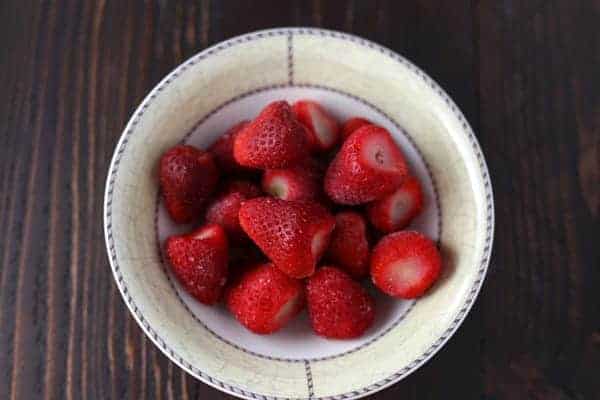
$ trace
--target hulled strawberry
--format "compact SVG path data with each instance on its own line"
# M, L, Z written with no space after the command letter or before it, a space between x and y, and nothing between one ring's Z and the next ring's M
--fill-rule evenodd
M309 280L306 287L308 310L312 328L318 334L327 338L344 339L356 338L362 335L373 323L375 314L375 304L373 299L360 284L351 279L349 275L337 268L330 266L321 267Z
M392 232L406 227L421 211L423 207L423 195L420 183L415 177L409 177L404 182L396 191L373 202L367 206L367 211L370 222L379 230L383 232Z
M251 331L260 334L268 334L279 330L301 311L305 303L304 289L301 282L290 277L282 272L271 263L267 263L253 267L243 273L232 286L227 289L226 297L227 307L239 322Z
M301 164L291 168L283 169L274 169L266 170L262 179L262 187L264 191L275 197L285 200L319 200L322 196L322 189L321 184L322 174L315 162L309 159Z
M242 205L239 212L239 218L241 226L248 235L277 267L290 276L297 279L309 276L314 272L317 262L323 254L329 243L330 236L335 224L335 219L323 207L316 203L307 201L288 201L266 197L262 197L246 201Z
M215 189L218 179L218 171L210 154L189 145L179 145L172 148L163 154L159 164L159 178L161 191L167 211L174 222L179 223L190 223L199 217L206 201Z
M243 201L260 196L262 193L259 187L248 181L231 181L224 189L221 194L208 205L205 218L207 222L216 223L222 226L232 241L240 241L246 236L239 223L238 212Z
M284 101L278 101L270 104L263 109L256 119L244 127L237 135L234 142L234 156L236 161L243 166L262 169L275 168L285 168L295 165L307 157L308 147L304 126L295 118L288 103Z
M308 100L299 100L293 106L293 111L299 121L307 128L306 131L310 148L319 151L326 151L331 149L338 143L340 136L340 127L337 121L326 109L316 102Z
M218 224L208 224L188 234L168 237L165 244L166 256L174 274L182 285L191 295L202 303L210 305L216 303L220 297L227 278L228 244L224 230Z
M364 218L361 214L351 211L344 211L335 215L336 223L326 255L327 259L341 268L355 279L361 279L367 276L369 272L369 244L367 238L367 228Z
M401 185L407 174L407 166L402 153L388 131L381 127L373 125L367 125L355 131L345 142L328 169L325 178L325 190L328 196L335 202L342 204L354 205L370 202L391 193Z
M381 239L372 252L370 264L372 280L379 289L392 296L405 299L410 299L422 296L433 284L439 277L441 270L441 257L435 243L420 233L413 231L400 231L388 235Z
M233 150L235 139L240 131L250 122L248 121L242 121L232 127L220 137L217 140L208 150L213 154L215 161L219 168L225 172L235 172L244 170L246 168L242 166L234 159Z

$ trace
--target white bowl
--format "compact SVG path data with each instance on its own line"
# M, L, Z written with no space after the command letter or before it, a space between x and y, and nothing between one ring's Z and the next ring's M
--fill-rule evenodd
M493 240L493 199L489 176L481 150L467 121L447 94L427 75L398 54L366 40L346 34L318 29L291 28L254 32L224 42L199 53L175 69L153 89L132 116L116 148L108 175L105 199L104 226L109 259L118 286L129 309L147 335L172 360L196 378L223 391L243 398L318 399L354 399L373 393L399 381L425 363L457 329L474 302L486 273ZM378 294L376 322L363 338L347 341L326 340L311 333L305 314L275 335L261 336L248 333L221 307L207 307L196 302L182 290L162 261L161 242L170 234L187 229L170 223L160 202L156 176L156 162L164 151L182 140L203 148L209 145L232 124L253 117L266 103L278 99L295 100L301 98L316 99L342 120L352 116L363 116L386 127L404 150L412 170L424 183L427 210L411 226L439 241L445 261L443 277L430 293L417 301L400 301Z

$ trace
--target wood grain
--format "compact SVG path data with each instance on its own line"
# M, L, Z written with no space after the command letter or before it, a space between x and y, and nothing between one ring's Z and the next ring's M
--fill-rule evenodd
M458 333L438 355L414 375L374 397L417 399L593 399L600 391L597 374L600 363L599 253L598 246L600 199L600 36L596 33L600 12L599 0L445 2L440 0L417 1L295 0L289 2L213 0L195 1L60 1L6 0L0 6L0 112L3 122L0 132L0 399L171 399L230 398L194 379L166 359L143 334L129 314L113 282L105 252L102 231L102 201L104 182L112 150L130 114L148 91L173 67L207 46L248 31L279 26L318 26L356 33L396 50L423 68L450 93L473 125L486 155L495 191L497 230L491 269L479 300Z

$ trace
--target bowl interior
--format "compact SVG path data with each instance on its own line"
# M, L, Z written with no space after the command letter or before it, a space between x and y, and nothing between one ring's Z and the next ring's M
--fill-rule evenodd
M426 164L410 138L397 123L387 117L365 100L337 91L316 87L276 87L263 90L230 102L202 121L186 136L185 142L206 149L218 135L240 120L251 119L269 102L282 99L292 102L301 99L313 99L324 105L338 120L343 121L354 116L363 116L388 129L404 152L412 173L422 181L427 206L423 213L411 224L410 229L415 229L426 234L435 241L439 238L440 221L437 195L431 175ZM223 306L211 307L205 306L195 300L185 292L166 267L164 272L169 275L174 290L197 320L222 339L254 353L276 358L300 360L340 356L372 342L393 327L399 324L410 309L413 302L397 300L385 295L371 287L377 303L377 315L374 325L363 337L353 340L326 340L312 333L306 312L302 314L283 330L271 335L264 336L253 334L242 327ZM178 225L171 222L161 201L157 199L160 203L158 210L157 228L160 244L171 234L187 232L192 227Z
M493 209L489 177L478 144L462 114L442 90L422 72L401 57L370 42L340 33L311 29L279 29L245 35L223 43L196 56L177 68L150 93L131 119L115 151L108 178L105 205L105 229L109 257L118 286L131 312L151 339L166 355L194 376L222 390L245 398L356 398L377 391L405 377L432 356L456 330L474 301L485 274L492 241ZM268 101L284 98L290 101L305 97L323 102L340 120L355 115L366 117L388 128L407 155L412 172L424 183L427 203L426 211L412 226L438 240L444 256L444 276L427 296L412 303L378 297L377 322L364 338L350 342L322 340L311 333L304 316L280 333L270 336L255 336L245 331L221 307L207 308L193 301L181 290L162 262L161 243L167 235L187 228L171 225L157 197L156 162L165 150L183 140L205 148L236 121L253 117Z

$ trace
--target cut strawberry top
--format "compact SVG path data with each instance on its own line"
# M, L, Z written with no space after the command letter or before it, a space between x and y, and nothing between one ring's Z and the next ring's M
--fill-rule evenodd
M373 125L366 125L354 132L345 142L328 169L325 178L325 191L332 200L338 203L353 205L365 203L378 199L392 192L401 185L407 174L407 166L402 153L388 131L381 127Z
M275 315L274 320L277 325L283 325L297 314L299 310L303 308L305 301L302 291L300 291L293 296L289 298Z
M285 200L318 200L322 195L321 183L322 173L319 172L313 162L305 162L292 168L282 169L269 169L263 174L262 185L264 191L278 198Z
M222 234L222 229L219 225L215 224L210 224L206 226L191 233L190 237L196 240L203 240L207 239L214 238L220 241L224 240Z
M293 109L294 113L298 119L306 128L308 142L312 150L326 151L334 147L340 137L340 128L338 123L332 115L328 112L319 104L313 101L307 100L300 100L294 104Z
M404 192L396 192L393 197L391 207L391 213L390 215L392 224L397 224L407 213L407 212L413 208L415 203L414 199Z
M338 130L337 124L332 123L331 119L324 116L323 112L315 107L309 107L309 114L312 120L313 129L316 135L321 146L327 149L331 148L337 142L338 136L337 132Z
M423 195L420 183L415 177L409 177L405 181L395 192L369 204L367 210L370 222L378 229L383 232L392 232L406 227L421 211L423 207Z
M398 298L410 299L422 296L433 284L439 277L441 270L441 257L437 248L433 242L422 234L414 231L402 231L387 235L374 247L371 257L371 275L374 284L385 293Z
M405 167L403 158L394 151L395 146L391 146L388 138L383 135L372 135L374 136L365 137L361 145L361 154L363 158L371 167L387 171L398 171L401 173L405 173Z
M268 182L263 185L266 192L267 192L275 197L288 200L288 189L289 187L287 179L282 176L275 176L270 178Z

